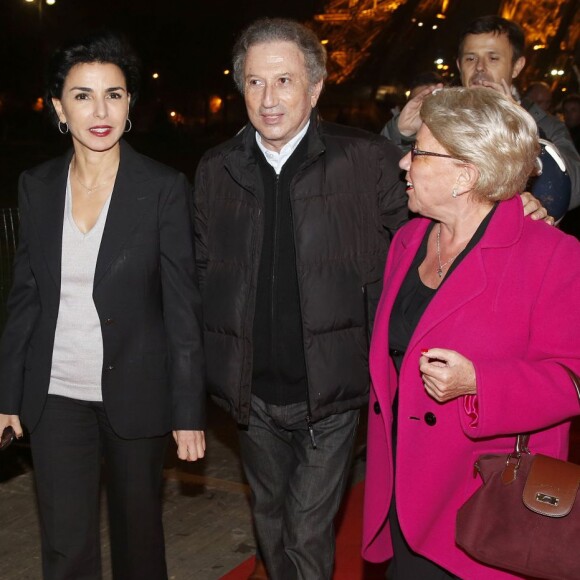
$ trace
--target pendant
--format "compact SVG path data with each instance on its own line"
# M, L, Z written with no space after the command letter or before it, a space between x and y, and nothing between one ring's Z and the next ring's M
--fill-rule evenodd
M443 272L442 268L440 266L437 270L437 273L440 278L442 278Z

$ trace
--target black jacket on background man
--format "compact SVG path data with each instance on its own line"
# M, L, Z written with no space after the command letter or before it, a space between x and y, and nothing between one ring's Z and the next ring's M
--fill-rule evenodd
M304 139L300 166L290 181L289 188L303 344L309 407L312 421L361 406L366 402L369 386L368 361L368 337L375 306L380 294L382 276L391 233L407 219L407 199L398 167L399 150L382 137L353 128L320 122L315 111ZM264 236L264 181L253 127L249 125L235 137L205 154L198 167L195 186L196 255L204 315L204 333L209 393L241 424L248 424L253 375L254 351L253 336L256 299ZM273 305L280 310L285 304Z

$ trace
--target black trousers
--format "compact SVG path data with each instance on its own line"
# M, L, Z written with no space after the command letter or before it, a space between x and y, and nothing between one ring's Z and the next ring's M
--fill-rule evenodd
M31 445L38 498L41 526L43 574L45 580L100 580L101 564L99 524L99 487L103 459L108 506L113 576L115 580L167 580L161 504L162 471L168 436L130 440L120 438L112 430L102 404L49 395L40 422L31 434Z
M398 518L394 492L389 512L389 519L394 555L387 572L387 580L461 580L437 565L433 562L413 552L407 543L403 535Z

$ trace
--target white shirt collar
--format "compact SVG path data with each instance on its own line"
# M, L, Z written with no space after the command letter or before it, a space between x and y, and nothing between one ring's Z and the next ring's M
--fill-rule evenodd
M256 130L256 141L258 146L264 155L266 160L274 169L276 174L279 175L283 166L295 150L305 135L310 123L310 119L299 133L286 143L279 152L272 151L264 146L260 134Z

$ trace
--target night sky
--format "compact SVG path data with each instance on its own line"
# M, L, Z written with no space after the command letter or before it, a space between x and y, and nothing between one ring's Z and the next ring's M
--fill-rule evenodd
M16 91L20 94L40 91L44 66L49 54L64 41L82 34L92 29L107 28L123 32L133 44L143 61L145 74L157 69L165 82L176 82L184 88L198 88L217 79L230 65L230 53L237 34L243 26L260 16L284 16L305 20L322 9L324 2L317 0L277 0L269 2L262 0L57 0L54 6L44 5L40 22L37 1L28 4L23 0L0 0L0 91Z
M158 0L57 0L54 6L44 5L40 21L37 1L28 4L23 0L0 0L0 207L13 207L16 203L17 178L21 171L59 153L69 146L70 139L62 137L48 121L47 116L33 112L33 106L43 94L45 66L51 53L63 43L92 31L104 28L123 33L129 40L143 61L143 77L139 101L132 114L135 128L127 138L140 151L180 169L191 178L198 158L208 146L235 133L245 121L242 104L231 77L223 74L224 69L231 68L231 51L236 38L244 26L261 16L284 16L306 21L323 8L325 2L317 0ZM223 129L212 127L203 135L192 136L178 132L167 133L167 112L173 108L191 114L199 114L200 104L217 92L236 96L237 113ZM161 127L154 125L156 107L161 108ZM159 80L152 81L152 72L159 72Z

